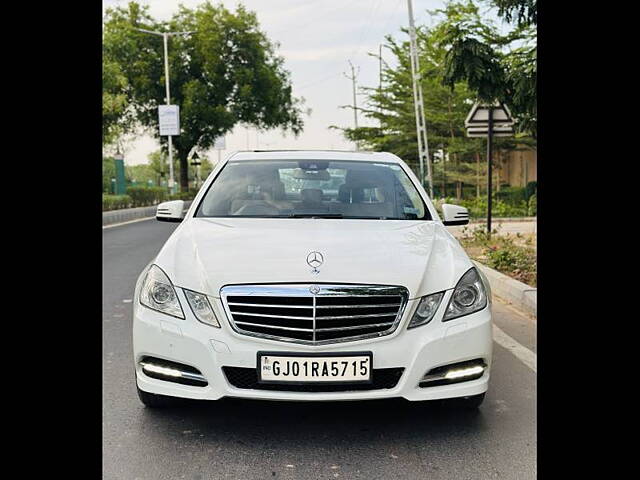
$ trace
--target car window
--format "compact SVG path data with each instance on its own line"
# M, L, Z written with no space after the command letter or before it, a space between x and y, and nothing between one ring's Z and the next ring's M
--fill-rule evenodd
M229 161L211 185L197 209L196 217L279 217L324 216L338 218L389 219L431 219L423 201L410 179L398 164L355 161L301 160L269 160L251 161Z

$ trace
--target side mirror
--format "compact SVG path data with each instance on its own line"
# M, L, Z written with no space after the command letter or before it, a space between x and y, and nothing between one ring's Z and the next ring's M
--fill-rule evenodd
M465 225L469 223L469 216L468 209L457 205L449 204L442 204L441 208L443 213L443 224L446 226Z
M166 222L174 222L178 223L182 221L183 217L184 201L182 200L175 200L161 203L157 206L156 215L156 220Z

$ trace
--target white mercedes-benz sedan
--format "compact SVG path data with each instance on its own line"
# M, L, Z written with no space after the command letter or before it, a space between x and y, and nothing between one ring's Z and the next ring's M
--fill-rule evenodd
M184 201L164 202L157 207L157 221L181 222L160 251L141 274L136 285L133 306L133 343L137 390L142 403L151 407L173 405L177 398L215 400L224 397L304 401L364 400L400 397L412 401L452 399L454 404L474 408L480 405L487 391L492 357L491 295L487 281L445 226L468 224L468 210L454 205L442 205L442 221L418 179L401 159L390 153L319 151L259 151L234 153L218 164L184 214Z

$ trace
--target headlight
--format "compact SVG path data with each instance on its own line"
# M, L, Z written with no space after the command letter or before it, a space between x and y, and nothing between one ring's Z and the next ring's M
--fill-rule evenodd
M149 308L181 319L185 319L185 317L173 286L165 273L156 265L151 265L148 270L140 291L140 303Z
M206 295L189 290L183 289L183 291L192 311L197 319L201 322L212 326L220 328L220 325L217 319L209 301Z
M417 308L409 324L408 329L427 324L433 317L439 306L445 292L439 292L422 298L419 303Z
M476 269L472 267L462 277L456 286L447 307L443 320L446 321L476 312L485 308L487 304L487 294L483 283Z

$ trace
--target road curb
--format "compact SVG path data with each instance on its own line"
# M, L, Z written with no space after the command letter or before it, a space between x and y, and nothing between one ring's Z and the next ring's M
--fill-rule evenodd
M138 219L147 218L155 216L157 206L153 206L114 210L103 212L103 226L128 222L129 221Z
M476 261L472 261L486 276L491 286L492 293L511 304L518 309L532 316L537 319L537 288L527 285L491 268Z
M536 222L538 217L492 217L492 223L495 224L503 223L522 222ZM486 224L488 220L484 219L471 219L469 223L472 224Z
M103 226L122 224L130 222L134 220L151 218L155 217L157 205L151 206L107 211L103 212ZM184 210L186 211L193 201L185 201Z

